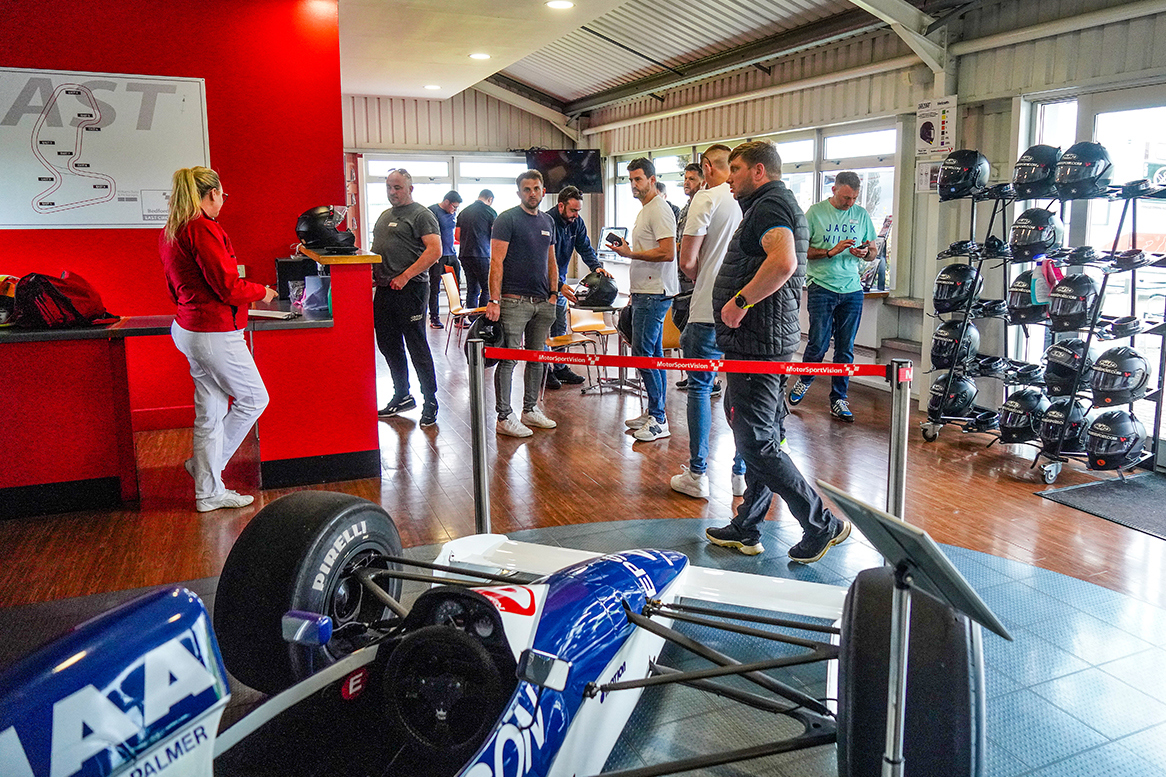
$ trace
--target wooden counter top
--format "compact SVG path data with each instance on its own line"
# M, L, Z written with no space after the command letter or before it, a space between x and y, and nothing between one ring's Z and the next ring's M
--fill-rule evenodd
M322 254L300 245L299 252L322 265L370 264L382 263L381 255L376 254L366 254L344 255Z

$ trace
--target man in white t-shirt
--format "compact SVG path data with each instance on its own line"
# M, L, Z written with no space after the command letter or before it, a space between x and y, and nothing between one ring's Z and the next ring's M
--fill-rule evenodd
M676 217L666 200L657 193L654 166L648 158L636 158L627 165L632 194L643 204L632 230L630 247L626 241L611 247L614 252L631 260L630 279L633 343L633 355L662 357L663 324L672 299L679 291L675 250ZM650 441L670 436L665 411L666 372L662 370L638 370L648 398L648 408L645 413L624 423L632 429L637 440Z
M689 207L679 251L679 269L695 282L688 321L681 336L681 345L685 358L702 359L721 359L725 355L717 348L712 299L713 286L733 234L742 218L742 211L728 184L730 147L716 143L703 153L701 159L706 188L696 192ZM670 480L673 490L698 498L708 498L709 488L706 474L712 411L710 398L715 372L688 372L687 416L690 442L690 462L685 471ZM733 494L739 496L745 492L744 476L745 464L741 456L735 456L733 467Z

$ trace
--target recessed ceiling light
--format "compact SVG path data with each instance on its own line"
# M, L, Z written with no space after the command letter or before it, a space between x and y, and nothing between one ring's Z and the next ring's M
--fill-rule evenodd
M425 84L424 89L429 90L439 90L442 88L438 85L426 85Z
M550 0L544 4L550 8L564 10L574 7L574 3L569 0Z
M485 53L474 53L469 55L471 59L480 60L486 60L490 59L490 55Z

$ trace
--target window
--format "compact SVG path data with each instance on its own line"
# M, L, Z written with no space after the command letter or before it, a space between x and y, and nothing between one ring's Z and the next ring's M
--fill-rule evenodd
M825 137L825 149L824 158L832 160L839 160L855 157L878 156L889 156L895 154L897 142L897 131L892 129L878 131L829 136Z

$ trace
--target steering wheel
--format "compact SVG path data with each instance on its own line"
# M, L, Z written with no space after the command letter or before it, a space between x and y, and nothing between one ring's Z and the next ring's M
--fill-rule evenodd
M494 725L506 701L501 673L494 660L480 642L453 626L434 625L417 630L404 638L393 651L386 666L384 681L386 703L390 716L427 758L462 762L477 748Z

